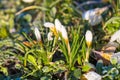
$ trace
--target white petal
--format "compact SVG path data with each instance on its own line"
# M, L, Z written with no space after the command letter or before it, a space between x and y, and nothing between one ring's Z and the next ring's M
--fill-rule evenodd
M55 26L57 31L61 31L61 26L62 26L61 22L57 19L55 19Z
M65 39L69 39L68 38L67 32L64 26L60 26L62 27L61 30L62 37Z
M53 34L52 32L49 32L47 36L48 40L49 41L53 40L53 36L52 38Z
M34 33L36 37L37 40L40 41L41 41L41 35L37 27L34 28Z
M85 36L86 41L91 42L92 42L92 40L93 36L91 31L89 30L87 30Z
M50 27L54 27L54 24L49 22L44 23L44 26L50 28Z

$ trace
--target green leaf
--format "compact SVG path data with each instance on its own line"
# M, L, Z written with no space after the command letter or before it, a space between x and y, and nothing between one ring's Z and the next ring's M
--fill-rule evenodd
M33 17L29 14L28 14L24 16L25 20L27 20L27 22L31 22L32 18Z
M34 66L38 66L37 65L35 57L29 54L28 57L28 61L34 65Z
M35 50L30 50L27 52L26 53L24 57L24 66L26 66L27 60L28 53L29 55L31 53Z
M110 60L110 61L112 64L113 65L117 64L118 61L116 57L112 57Z
M57 10L56 7L53 7L51 11L51 16L55 17L56 15Z
M120 71L120 64L117 64L117 67Z
M10 28L8 29L12 29L14 26L14 19L11 17L9 21Z
M51 77L47 76L43 76L45 77L41 77L40 80L49 80L53 80L49 78Z
M42 60L44 64L48 64L49 62L48 55L47 57L47 53L44 49L38 50L38 49L34 52L37 54L38 58Z
M96 66L97 73L101 74L102 73L103 61L102 60L98 60Z
M67 47L65 43L65 41L62 36L63 35L59 34L60 37L62 42L57 44L59 45L59 46L64 55L66 59L67 63L69 63L69 57Z
M0 27L0 38L6 38L8 35L7 28L5 26L1 26L3 27ZM1 23L1 25L2 25L2 24Z
M81 74L81 69L75 69L73 75L74 73L74 77L78 79L80 78Z
M57 1L53 1L52 4L48 5L51 7L52 7L60 2L62 0L55 0Z
M108 25L112 23L113 22L114 23L118 23L118 25L120 21L120 17L113 17L107 21L104 26L104 28Z
M8 76L8 72L7 68L0 66L0 72L3 72L4 74L4 75Z
M85 64L82 68L82 69L83 72L87 72L91 69L95 69L94 65L93 65L90 63L85 63Z
M52 69L50 66L49 66L44 66L42 69L42 70L44 73L48 73L53 70Z

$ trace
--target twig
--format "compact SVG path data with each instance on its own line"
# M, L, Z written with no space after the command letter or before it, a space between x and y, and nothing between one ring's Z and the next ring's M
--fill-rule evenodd
M16 16L22 13L23 12L30 10L35 9L47 10L48 9L38 6L29 6L21 10L15 14Z

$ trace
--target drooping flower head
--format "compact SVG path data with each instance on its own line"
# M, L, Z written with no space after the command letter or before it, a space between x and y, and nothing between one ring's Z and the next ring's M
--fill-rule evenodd
M86 42L89 49L92 43L93 36L91 31L89 30L87 30L85 36Z

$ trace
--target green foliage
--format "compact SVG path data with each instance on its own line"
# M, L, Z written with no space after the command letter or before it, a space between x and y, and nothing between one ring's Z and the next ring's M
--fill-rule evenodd
M103 80L119 80L120 76L120 64L117 63L117 59L115 58L114 58L110 60L111 64L109 65L104 65L103 61L99 60L98 62L95 57L96 62L98 63L89 62L91 63L85 63L86 51L87 49L86 44L84 38L85 31L89 28L93 33L94 38L93 41L93 45L92 47L96 49L101 47L101 45L105 45L108 41L110 36L116 31L119 30L120 24L120 13L119 15L120 1L118 0L105 0L109 2L104 2L100 3L100 6L95 4L83 3L82 5L82 2L87 2L84 0L75 0L77 1L69 0L34 0L33 2L29 3L25 2L22 0L15 0L17 1L12 0L6 1L8 0L0 0L0 79L3 80L9 80L13 79L18 80L22 79L31 80L64 80L65 78L69 80L79 80L82 74L83 76L84 72L87 72L93 69L94 70L99 74L102 76ZM66 27L68 34L70 47L71 49L70 54L68 53L68 49L66 45L65 41L61 35L59 35L61 40L56 39L54 35L52 41L48 41L47 39L48 29L43 27L43 24L48 21L53 22L57 17ZM83 20L81 16L82 12L81 8L87 9L91 9L99 7L104 7L105 5L109 5L109 4L113 6L104 14L102 15L105 17L103 21L105 24L103 25L99 24L95 26L91 26L84 20ZM34 26L39 28L42 38L42 46L36 39L32 29L33 29ZM25 45L24 42L25 42L27 41L30 46ZM106 15L110 10L112 15ZM105 37L106 38L107 35L107 39L102 39ZM96 70L95 67L94 66L96 66ZM80 6L83 5L82 7Z
M81 46L83 40L80 35L80 28L77 29L79 30L74 30L72 29L71 33L72 31L72 39L73 37L71 44L71 50L69 55L68 50L68 49L65 43L65 41L62 37L61 35L61 37L62 41L61 39L62 43L59 43L60 48L64 55L66 59L66 61L70 70L72 69L72 66L73 68L75 64L79 53L80 51L79 50Z
M7 77L8 75L8 73L7 68L0 66L0 71L3 72Z
M120 17L116 16L117 17L113 17L106 22L104 26L104 27L107 32L107 34L112 34L117 30L119 29L120 23Z
M82 70L83 72L87 72L91 70L92 68L94 70L95 69L94 65L93 65L90 63L85 63L85 65L83 65Z
M72 71L71 72L69 76L68 80L76 80L80 79L81 73L81 69L75 69Z
M100 61L97 61L96 67L97 73L102 74L103 61L102 60L98 60Z
M1 27L3 28L0 28L0 35L1 33L0 38L4 38L8 36L7 29L5 27Z

